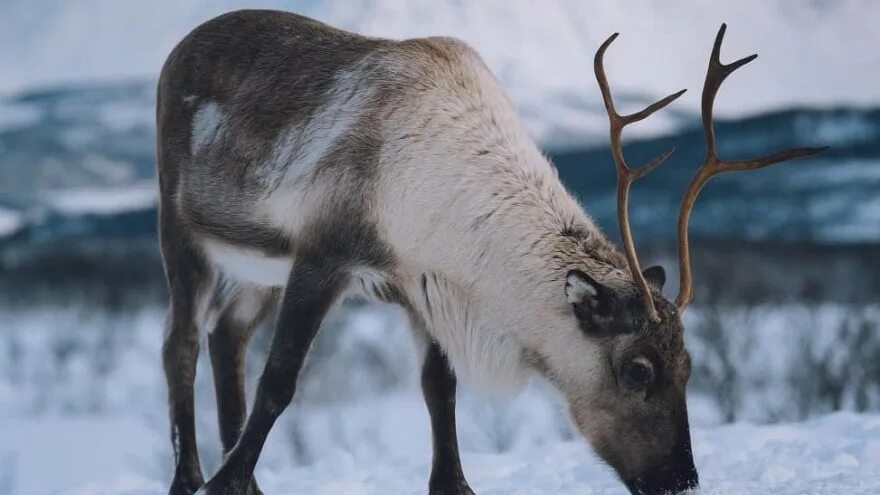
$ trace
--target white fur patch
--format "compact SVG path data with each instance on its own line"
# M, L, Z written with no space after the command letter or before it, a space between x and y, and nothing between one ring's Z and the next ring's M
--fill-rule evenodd
M219 322L220 317L225 313L236 322L242 325L248 325L254 322L264 309L271 294L271 289L231 280L227 277L223 277L215 289L203 326L209 333L213 333Z
M302 180L312 176L322 160L339 140L344 138L361 119L368 107L367 103L371 93L370 89L359 88L357 74L347 73L336 78L336 86L332 89L327 103L316 111L305 123L296 122L278 137L265 169L266 183L278 186L271 188L270 193L262 199L259 208L266 219L272 224L295 236L311 208L309 201L318 202L324 198L320 185Z
M432 274L427 274L422 280L419 297L411 296L427 324L429 333L441 346L449 358L456 372L469 380L476 390L488 395L499 396L512 395L524 386L529 377L522 363L522 348L502 329L494 327L485 317L472 299L448 281Z
M232 316L236 321L243 324L247 324L253 321L260 313L266 303L268 291L255 288L244 288L239 291L238 296L235 301Z
M228 245L213 240L203 241L204 251L211 262L225 275L236 280L262 286L282 287L286 285L293 261L291 258L275 257L267 257L257 251Z
M295 185L283 185L274 189L260 200L257 206L257 211L268 223L281 229L296 238L300 229L309 217L309 212L313 209L306 202L307 192L304 187ZM318 187L314 186L308 189L308 197L317 199L321 197Z
M335 77L335 87L331 90L326 104L316 110L303 126L298 122L280 136L275 145L271 159L271 169L284 169L283 183L287 185L296 185L302 178L310 175L336 142L348 132L362 118L372 91L368 88L358 88L359 74L347 72Z
M221 108L217 103L209 101L200 106L193 117L191 143L191 153L195 155L198 151L218 138L222 133L225 117Z
M382 292L384 287L387 286L387 279L385 275L373 269L365 268L357 269L353 274L352 281L346 291L346 296L359 296L368 299L376 299L375 295Z
M565 288L565 292L569 303L574 304L581 303L587 298L594 298L598 296L598 291L594 286L580 277L572 274L567 277Z

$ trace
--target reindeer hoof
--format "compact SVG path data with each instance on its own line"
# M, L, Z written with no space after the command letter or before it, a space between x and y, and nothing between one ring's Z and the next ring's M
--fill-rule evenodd
M251 479L246 488L243 488L244 483L230 482L214 478L207 483L197 492L193 495L264 495L258 486L255 480Z
M175 476L169 490L169 495L193 495L199 490L201 483L183 480Z
M453 480L453 479L448 481L432 483L429 489L429 495L475 495L473 491L464 479Z

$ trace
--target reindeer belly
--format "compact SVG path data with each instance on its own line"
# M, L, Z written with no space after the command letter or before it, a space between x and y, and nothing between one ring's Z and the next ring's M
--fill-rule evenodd
M293 262L293 257L276 257L267 255L257 250L240 247L213 240L207 240L202 242L203 251L211 264L225 276L239 281L262 286L282 287L286 285Z

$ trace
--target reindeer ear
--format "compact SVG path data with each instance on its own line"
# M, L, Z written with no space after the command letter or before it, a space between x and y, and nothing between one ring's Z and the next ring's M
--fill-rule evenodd
M661 266L657 265L646 268L642 273L648 283L659 290L662 290L666 282L666 276L664 268Z
M605 316L610 312L612 292L608 288L598 283L590 276L579 270L570 270L566 277L565 292L569 303L573 305L575 312L579 319L594 315Z

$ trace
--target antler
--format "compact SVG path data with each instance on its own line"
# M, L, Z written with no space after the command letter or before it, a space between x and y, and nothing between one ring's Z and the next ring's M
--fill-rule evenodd
M727 24L722 24L715 39L702 94L702 117L707 149L706 157L690 182L683 197L678 222L678 234L680 273L680 287L676 303L679 312L683 312L692 299L692 278L688 237L689 217L699 192L710 178L722 172L759 169L782 162L817 154L828 147L799 148L780 151L752 160L721 160L717 153L713 116L713 107L715 98L722 83L734 71L757 58L757 53L728 64L723 64L720 60L720 51Z
M632 276L643 296L646 311L650 319L656 322L660 320L647 282L642 274L636 253L628 216L628 198L630 186L635 180L645 176L661 164L673 153L674 149L669 150L658 156L646 164L636 169L631 169L627 164L622 153L621 137L622 131L625 126L642 120L666 106L683 94L685 90L672 94L638 112L627 115L619 115L615 109L608 82L604 71L603 60L605 52L612 42L618 37L619 33L614 33L599 47L594 59L594 70L604 101L610 124L610 139L611 149L617 171L617 208L621 237Z

